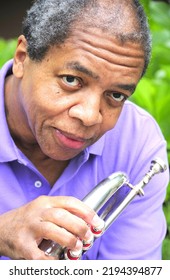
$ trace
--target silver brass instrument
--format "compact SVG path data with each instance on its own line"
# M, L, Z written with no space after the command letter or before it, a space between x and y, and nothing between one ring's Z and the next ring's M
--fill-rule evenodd
M80 251L74 251L62 246L55 242L50 240L43 240L39 246L40 249L44 251L46 255L52 256L58 260L76 260L80 259L85 252L91 248L96 238L100 237L110 226L125 208L137 195L144 195L143 187L149 182L154 175L165 171L167 168L165 164L161 159L157 158L151 162L150 170L146 173L140 182L134 186L130 184L127 177L124 173L120 172L113 173L107 178L100 182L82 201L97 212L104 208L104 209L99 215L102 219L103 223L97 228L90 227L93 234L93 239L83 242L83 249ZM122 202L118 206L114 211L113 209L113 202L107 203L112 196L123 186L127 185L131 189Z

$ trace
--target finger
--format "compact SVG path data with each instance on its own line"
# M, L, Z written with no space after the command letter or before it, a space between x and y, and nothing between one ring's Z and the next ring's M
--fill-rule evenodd
M21 252L23 256L22 260L23 259L28 260L52 260L56 259L52 256L48 256L50 255L45 254L45 252L38 248L36 242L30 242L30 243L24 246L24 248L23 252Z
M86 240L93 236L88 226L85 222L85 221L78 217L72 214L64 209L58 208L52 208L50 209L46 209L43 214L43 218L42 216L44 222L48 221L57 225L60 227L64 228L71 233L76 236L84 240Z
M82 249L82 242L74 235L68 231L50 222L45 222L45 227L44 225L41 229L40 235L43 236L44 239L51 240L59 244L63 247L67 247L71 249L79 250Z
M50 197L51 207L58 208L62 208L83 219L86 223L91 225L95 227L99 226L101 224L101 220L99 216L95 213L96 212L84 203L78 199L73 197L62 196L56 197L56 196L54 197Z
M14 260L48 260L49 258L43 251L39 249L37 243L35 239L31 239L33 238L30 236L23 236L23 239L21 235L20 237L18 240L17 239L14 248L11 248L10 253L10 258ZM51 260L55 258L51 257L50 257Z

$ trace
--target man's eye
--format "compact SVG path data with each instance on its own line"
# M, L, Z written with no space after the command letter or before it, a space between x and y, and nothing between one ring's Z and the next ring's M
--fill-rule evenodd
M112 93L112 95L111 95L114 100L118 102L121 102L127 99L128 98L124 95L119 93Z
M75 87L81 86L79 79L73 76L63 76L62 78L65 84L70 86Z

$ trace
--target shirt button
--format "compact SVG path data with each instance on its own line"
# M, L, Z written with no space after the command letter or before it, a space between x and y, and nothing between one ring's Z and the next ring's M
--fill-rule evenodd
M35 181L34 185L36 188L40 188L42 186L42 182L40 181Z

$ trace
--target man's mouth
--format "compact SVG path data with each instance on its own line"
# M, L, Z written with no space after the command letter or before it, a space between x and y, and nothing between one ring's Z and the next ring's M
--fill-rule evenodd
M73 149L81 149L87 145L88 139L82 138L66 132L64 132L60 130L56 129L55 131L55 135L59 144L66 148Z

